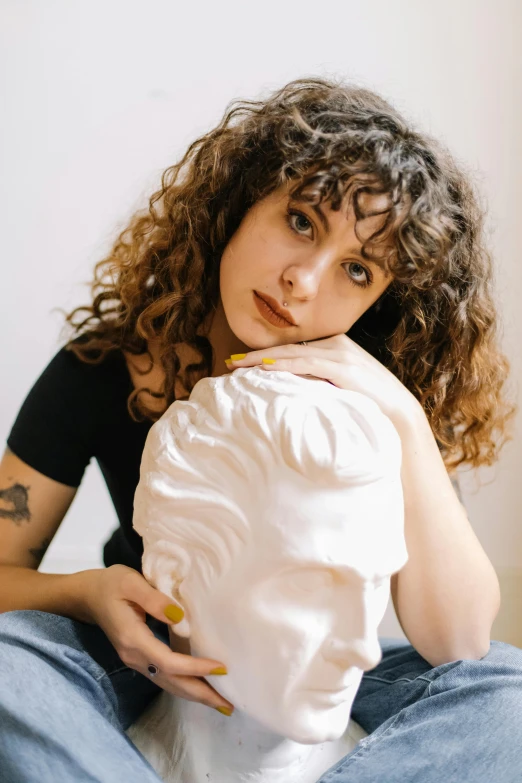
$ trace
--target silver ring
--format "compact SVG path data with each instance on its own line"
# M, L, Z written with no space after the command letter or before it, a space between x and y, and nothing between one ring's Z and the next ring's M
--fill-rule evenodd
M153 678L159 673L159 669L156 665L152 664L149 664L147 668L148 669L148 673L151 678Z

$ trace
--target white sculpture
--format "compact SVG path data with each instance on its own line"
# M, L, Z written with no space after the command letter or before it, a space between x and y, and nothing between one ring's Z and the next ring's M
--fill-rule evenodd
M350 710L364 672L375 667L382 656L376 632L390 597L390 577L406 563L400 436L376 403L361 394L289 373L245 368L228 375L198 381L188 401L175 402L149 432L142 459L140 481L135 494L134 526L144 541L143 572L148 581L183 607L186 616L175 628L176 635L189 638L191 653L223 661L228 670L227 676L208 676L209 683L236 707L231 717L163 692L129 730L128 735L164 780L179 783L313 783L366 734L350 719Z

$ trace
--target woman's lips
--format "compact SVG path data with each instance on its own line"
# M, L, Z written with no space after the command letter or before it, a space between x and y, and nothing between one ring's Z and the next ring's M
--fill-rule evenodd
M275 312L275 311L267 302L267 301L254 291L253 295L255 304L260 314L264 317L266 321L275 326L281 328L286 328L297 325L291 322L287 319Z

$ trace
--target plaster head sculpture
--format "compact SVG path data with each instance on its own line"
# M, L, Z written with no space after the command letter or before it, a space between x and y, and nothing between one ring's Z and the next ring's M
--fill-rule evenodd
M364 672L376 666L382 656L376 632L390 597L390 578L408 559L404 540L400 437L374 401L360 394L289 373L246 368L224 376L199 380L188 401L174 403L150 430L141 462L141 478L135 494L134 526L144 542L143 572L148 581L183 607L186 616L174 632L190 638L191 653L223 661L227 665L228 677L207 677L212 686L263 728L299 743L319 743L341 737L348 723L351 707Z

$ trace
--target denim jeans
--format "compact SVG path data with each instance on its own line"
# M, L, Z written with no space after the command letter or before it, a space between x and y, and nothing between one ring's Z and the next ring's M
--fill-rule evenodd
M161 689L148 679L125 666L100 628L41 611L14 611L0 615L0 778L2 782L70 783L157 783L160 779L124 732ZM382 637L383 658L377 667L364 675L352 709L352 717L370 735L362 739L350 754L324 774L319 783L513 783L522 781L522 650L505 643L492 641L488 654L480 660L459 660L432 668L406 641ZM167 627L149 618L149 625L157 636L167 642Z

